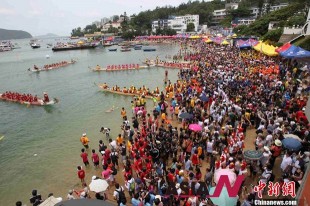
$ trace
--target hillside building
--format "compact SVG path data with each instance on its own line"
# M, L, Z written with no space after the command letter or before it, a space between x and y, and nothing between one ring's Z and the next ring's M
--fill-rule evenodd
M155 33L158 28L164 29L168 29L169 28L174 30L178 33L185 33L187 28L187 24L192 23L193 23L195 27L194 31L196 32L198 31L199 21L199 15L186 15L184 16L171 16L167 19L156 20L152 21L152 32L154 32Z
M214 25L219 25L219 24L222 20L226 18L228 9L229 10L233 10L238 9L238 3L226 3L225 5L225 9L215 10L213 11L212 20L211 24ZM260 13L260 9L257 7L250 7L249 9L251 12L251 16L247 18L240 19L238 24L246 25L251 23L255 21L255 19L259 17ZM286 3L270 6L270 4L266 3L265 3L261 9L261 15L265 15L266 13L278 10L288 6L288 4ZM236 22L237 21L234 21L234 25Z

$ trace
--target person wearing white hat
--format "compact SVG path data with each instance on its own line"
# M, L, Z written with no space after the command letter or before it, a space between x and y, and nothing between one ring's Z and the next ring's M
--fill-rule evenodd
M272 153L272 155L269 161L269 162L273 167L276 158L281 155L282 149L282 142L280 140L276 139L274 145L270 147L272 148L270 149Z
M89 141L88 136L87 138L86 133L83 133L81 138L80 139L81 142L86 149L90 148L89 147L88 145Z
M264 167L265 167L269 160L272 154L270 151L270 149L266 146L264 146L263 149L264 150L263 155L260 159L260 164L262 170Z

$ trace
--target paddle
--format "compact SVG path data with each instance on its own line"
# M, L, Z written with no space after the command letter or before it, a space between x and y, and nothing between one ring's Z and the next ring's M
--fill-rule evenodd
M0 137L0 142L4 137L4 135Z

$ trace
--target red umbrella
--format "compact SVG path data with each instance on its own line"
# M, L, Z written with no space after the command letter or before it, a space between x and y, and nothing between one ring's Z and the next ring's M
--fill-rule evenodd
M202 129L202 127L198 124L190 124L189 127L190 130L197 132L197 131L201 131Z

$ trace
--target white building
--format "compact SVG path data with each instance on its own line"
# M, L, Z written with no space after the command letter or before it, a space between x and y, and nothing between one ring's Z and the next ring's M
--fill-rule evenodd
M273 5L275 6L270 6L269 11L270 12L278 10L288 6L288 4L286 3L281 3L283 4ZM250 10L253 17L257 18L259 15L259 8L257 7L251 7ZM262 15L266 14L267 10L268 10L269 4L267 3L265 3L262 8Z
M215 10L213 11L212 20L212 24L215 25L219 24L221 20L225 19L225 18L227 14L226 10L233 10L238 9L238 3L226 3L225 5L225 9ZM272 6L270 6L270 8L268 3L265 3L262 8L262 12L261 10L262 15L266 14L269 6L269 12L275 11L285 7L289 5L286 3L284 3ZM257 7L252 7L248 9L252 12L251 13L252 17L257 18L259 15L259 8ZM241 23L244 24L248 24L253 22L254 21L253 19L249 20L250 19L246 19Z
M175 30L176 30L177 33L185 33L187 28L187 24L192 23L193 23L195 27L194 31L196 32L198 31L199 21L199 15L184 15L186 16L181 16L171 17L168 19L161 20L157 20L152 22L152 32L157 32L155 31L159 28L163 29L168 28Z
M107 30L111 27L119 29L121 28L121 23L119 22L114 22L110 23L106 23L105 26L104 24L101 30L103 32L109 31Z
M212 20L212 24L219 24L221 20L225 19L226 15L226 9L222 9L218 10L214 10L213 13Z

